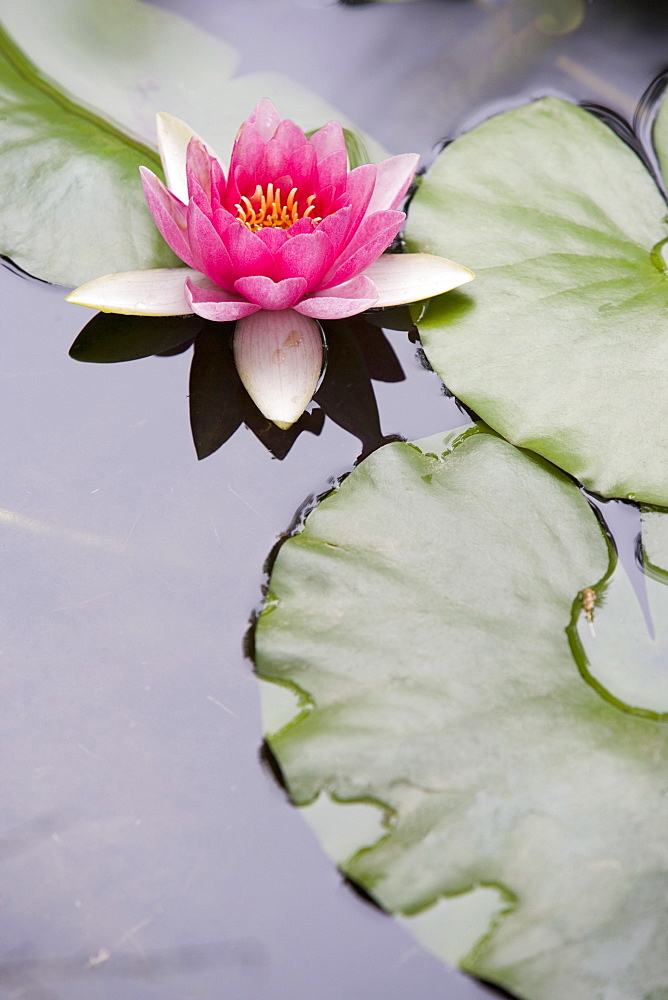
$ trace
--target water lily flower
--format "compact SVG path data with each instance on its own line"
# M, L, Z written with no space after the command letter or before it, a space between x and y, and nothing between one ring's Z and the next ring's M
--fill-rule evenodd
M262 413L284 429L296 421L309 403L322 371L323 337L319 320L347 318L371 308L403 304L445 292L472 279L472 271L448 260L428 254L384 254L402 226L406 215L398 210L416 171L418 155L404 154L349 170L344 135L339 122L331 122L308 137L292 121L282 118L272 103L264 98L241 127L234 144L227 173L206 145L184 122L164 113L158 115L159 148L167 185L146 168L140 168L148 206L162 236L186 266L110 274L86 283L68 296L68 301L108 312L153 316L193 313L212 321L235 321L234 354L241 379Z

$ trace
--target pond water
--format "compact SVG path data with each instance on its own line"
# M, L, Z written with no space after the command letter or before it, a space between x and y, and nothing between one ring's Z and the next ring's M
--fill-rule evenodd
M0 995L17 1000L307 1000L481 998L494 992L445 967L417 945L401 926L350 891L259 757L262 742L257 681L244 651L244 637L261 598L265 559L301 510L351 468L361 453L394 436L418 438L466 423L470 417L447 396L405 332L386 331L384 377L372 382L377 412L358 368L342 372L339 385L359 407L352 424L345 412L312 423L279 461L245 425L205 461L196 460L188 423L189 352L119 365L82 365L66 352L90 314L63 301L63 289L33 281L8 266L0 271L4 307L1 402L5 432L0 512L4 577L1 821ZM557 3L449 0L338 6L310 0L165 0L160 5L183 14L241 49L243 70L281 69L332 102L393 152L416 150L429 164L440 142L497 110L546 93L605 106L628 118L664 63L668 12L655 3ZM633 558L639 516L632 504L600 505L642 602L642 580ZM555 9L580 8L559 34L540 31L534 19Z

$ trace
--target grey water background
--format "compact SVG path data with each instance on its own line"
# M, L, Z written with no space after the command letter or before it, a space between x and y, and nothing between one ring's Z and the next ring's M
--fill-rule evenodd
M264 561L299 509L351 468L360 453L360 441L327 418L320 436L303 432L285 459L278 462L245 427L207 460L197 463L188 427L188 354L117 365L80 365L66 351L90 314L63 302L63 291L0 269L3 308L0 375L3 439L0 487L0 549L4 578L0 648L3 695L0 706L0 996L9 1000L254 1000L470 1000L495 995L424 952L405 930L349 890L260 759L261 731L257 682L242 646L250 618L260 603ZM344 6L307 0L165 0L160 4L189 17L243 51L241 70L281 69L327 98L394 152L417 150L428 164L441 141L500 109L546 93L604 105L629 118L649 83L667 64L668 17L663 3L583 2L581 25L558 35L536 29L536 16L571 3L441 0ZM374 382L382 432L412 439L462 424L469 419L443 391L404 332L387 332L407 377L401 383ZM630 503L601 504L631 574L638 512Z

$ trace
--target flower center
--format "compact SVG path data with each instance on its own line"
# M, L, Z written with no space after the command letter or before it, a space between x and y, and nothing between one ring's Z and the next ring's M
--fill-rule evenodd
M300 204L297 196L298 188L294 188L290 191L284 204L282 204L280 187L275 189L273 184L269 183L264 190L259 183L251 197L241 196L241 203L235 205L238 213L237 218L253 232L265 227L275 227L287 229L302 218L310 218L314 223L322 221L321 217L315 217L311 214L315 211L315 193L306 198L304 211L300 211Z

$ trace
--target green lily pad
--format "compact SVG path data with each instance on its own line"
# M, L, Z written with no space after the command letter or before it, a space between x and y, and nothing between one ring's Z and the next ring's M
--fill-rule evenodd
M145 204L137 170L142 163L159 170L159 161L154 153L64 97L61 93L40 80L34 68L0 29L0 99L3 109L0 127L0 168L3 180L3 196L0 206L0 251L25 270L45 280L65 284L77 284L104 273L147 267L173 266L179 262L161 237Z
M225 160L240 126L260 99L269 95L285 117L293 118L305 131L318 128L334 117L345 125L354 125L332 105L286 74L269 71L247 73L236 76L242 57L240 51L181 16L138 0L115 0L110 4L89 0L0 0L0 18L8 33L45 78L83 106L91 108L129 134L152 146L155 142L155 113L164 110L187 121ZM382 146L364 133L363 143L374 161L387 155Z
M164 110L183 118L226 158L238 129L261 97L270 94L283 114L311 130L338 116L331 106L288 77L274 73L254 73L232 78L240 59L238 52L177 15L135 0L102 3L97 0L0 0L0 99L4 108L0 128L0 168L3 178L3 198L0 207L0 252L30 273L51 282L74 286L106 273L180 264L158 233L144 201L137 167L142 164L162 173L155 149L155 112ZM385 155L381 147L366 137L355 148L367 147L375 160Z
M579 479L588 489L609 497L628 497L668 506L668 281L663 242L668 236L665 201L641 160L608 128L589 113L558 99L545 99L496 116L449 145L431 169L411 204L407 234L410 249L443 254L472 268L478 277L464 291L433 300L418 323L426 356L451 391L511 442L538 452Z
M495 914L491 927L460 962L465 969L528 1000L657 1000L668 992L668 856L666 852L668 733L663 721L619 706L577 667L570 647L585 588L604 591L612 557L598 522L580 491L561 472L493 435L479 431L445 439L386 446L366 460L307 519L304 529L280 548L256 634L256 659L259 675L283 692L282 729L269 724L269 741L295 803L306 805L329 795L344 818L350 802L377 804L385 832L374 840L368 823L351 814L351 826L359 824L358 851L345 839L347 858L337 857L345 872L445 958L453 955L448 908L475 896L480 913Z

